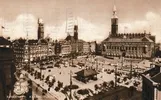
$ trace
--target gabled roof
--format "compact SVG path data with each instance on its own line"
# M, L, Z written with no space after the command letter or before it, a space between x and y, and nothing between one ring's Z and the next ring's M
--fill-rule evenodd
M157 74L151 78L154 82L161 83L161 73L159 73Z
M13 43L15 43L18 44L16 43L21 44L25 44L26 39L19 38L21 39L17 39L12 42Z
M143 37L142 40L144 42L153 42L150 38L146 37Z
M93 75L97 75L98 74L95 69L84 69L80 71L75 73L76 74L79 76L86 77Z
M6 39L5 38L1 36L0 39L0 45L11 45L11 42Z
M65 39L65 40L70 41L74 41L74 37L70 35L68 35Z
M108 38L103 41L112 42L153 42L150 38L146 37L140 38L123 38L117 37L119 38L115 37L110 37L112 38Z

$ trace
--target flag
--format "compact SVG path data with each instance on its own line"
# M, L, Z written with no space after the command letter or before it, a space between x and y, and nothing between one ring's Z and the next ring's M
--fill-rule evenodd
M5 29L5 27L3 26L0 27L3 29Z

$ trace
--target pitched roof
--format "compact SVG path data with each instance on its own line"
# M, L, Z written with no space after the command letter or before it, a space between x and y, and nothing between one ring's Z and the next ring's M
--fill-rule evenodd
M151 78L154 82L161 83L161 73L159 73L157 74Z
M150 38L146 37L142 37L144 38L111 38L105 39L105 41L112 42L153 42Z
M16 43L25 44L26 39L19 38L21 39L17 39L13 41L12 42L12 43Z
M88 77L89 76L99 74L95 71L97 70L91 69L84 69L80 71L75 73L76 74L79 76Z
M74 41L74 37L70 35L68 35L65 39L65 40L70 41Z
M11 45L11 42L4 38L5 37L0 37L0 45Z

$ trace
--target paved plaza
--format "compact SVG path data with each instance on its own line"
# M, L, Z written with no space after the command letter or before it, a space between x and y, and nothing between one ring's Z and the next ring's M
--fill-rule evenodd
M94 87L96 84L99 85L103 83L104 82L108 82L113 81L115 80L115 76L114 72L110 74L107 74L107 72L105 70L111 69L110 70L114 69L113 70L116 68L111 64L116 64L114 63L118 61L117 60L105 59L107 58L99 57L100 56L94 58L98 60L97 61L92 59L93 58L85 58L73 59L73 64L75 64L79 62L85 63L85 66L99 69L99 74L97 76L98 80L94 81L92 80L86 83L81 82L73 77L77 75L75 73L87 67L71 67L71 66L58 68L59 67L48 68L44 70L42 70L42 74L44 75L44 79L46 79L46 77L50 75L51 76L55 77L56 81L49 91L48 92L52 98L56 97L55 100L64 100L65 97L66 99L66 95L59 91L57 92L56 93L55 88L58 84L57 85L58 81L59 81L63 83L63 87L64 86L70 85L70 70L72 73L72 84L79 86L79 89L89 89L95 92L95 87ZM34 82L38 84L43 88L47 90L48 90L48 86L45 82L45 80L41 81L39 80L41 79L36 79L25 71L22 72L28 74L29 78L34 81ZM141 79L137 78L133 78L130 80L128 80L129 84L127 85L123 82L118 84L124 86L128 87L133 86L134 79L135 80L137 80L141 82ZM31 65L32 68L34 68L34 70L40 72L40 69L36 66L39 66L39 64L35 65ZM141 89L141 85L137 87ZM72 90L72 93L75 93L73 92L77 90ZM45 65L42 67L46 67ZM54 65L53 63L52 65Z

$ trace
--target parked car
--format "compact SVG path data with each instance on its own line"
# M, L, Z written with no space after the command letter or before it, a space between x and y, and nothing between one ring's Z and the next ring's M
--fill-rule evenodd
M47 66L47 68L53 68L53 66Z
M55 66L56 67L60 67L60 65L56 63Z
M72 67L78 67L76 65L72 65Z
M47 64L49 64L49 62L44 63Z
M50 64L53 64L53 62L50 62Z
M42 70L46 70L46 68L44 67L39 68Z
M84 66L86 64L78 62L79 67L80 66Z

